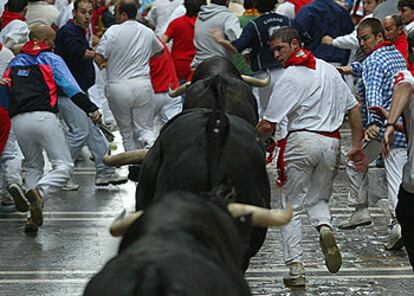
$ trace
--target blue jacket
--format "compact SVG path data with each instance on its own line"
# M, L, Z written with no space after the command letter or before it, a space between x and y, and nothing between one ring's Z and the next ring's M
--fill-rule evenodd
M57 33L55 45L55 53L61 56L69 68L82 90L86 93L89 88L95 84L95 69L92 60L84 59L83 57L87 49L91 49L87 40L83 29L75 24L71 21L70 21L60 29Z
M1 87L0 85L0 109L8 110L9 108L9 102L8 87L6 85L2 85Z
M328 62L339 63L343 65L347 64L350 52L347 50L340 49L333 46L323 45L320 43L323 36L328 35L334 38L340 36L348 34L355 29L348 11L333 0L314 0L301 8L301 9L293 21L293 25L300 33L306 49L310 50L315 56Z
M290 26L291 22L289 18L275 13L266 13L250 21L243 30L241 36L236 40L232 42L233 46L240 52L248 48L253 49L249 55L252 63L251 67L253 71L263 71L267 69L277 68L281 67L275 59L268 43L269 38L272 33L279 28L285 26Z
M50 52L47 46L35 41L29 41L22 49L20 54L11 60L5 72L4 77L10 79L9 88L10 117L21 113L37 111L46 111L54 113L58 113L57 98L57 89L58 87L82 109L87 113L95 111L98 109L81 90L65 63L60 56Z

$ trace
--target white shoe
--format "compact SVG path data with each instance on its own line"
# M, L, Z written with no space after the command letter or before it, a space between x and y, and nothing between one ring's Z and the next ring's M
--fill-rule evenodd
M342 257L340 253L339 249L336 243L335 237L330 227L326 226L321 226L319 233L319 243L325 258L325 264L331 273L337 273L342 265Z
M401 250L404 246L401 233L401 227L398 222L395 221L391 226L390 224L390 230L386 239L384 246L386 250Z
M356 210L349 218L338 226L341 229L347 230L352 229L354 229L359 226L366 226L372 224L372 221L369 212L368 208L364 208L362 209Z
M305 271L304 266L302 262L294 262L290 264L289 265L289 271L288 275L283 278L283 281L286 287L304 287L305 285Z
M66 185L62 187L62 190L65 191L77 191L79 188L80 187L79 184L73 183L72 180L69 180L66 184Z
M116 173L108 174L106 174L100 173L96 175L95 185L98 186L107 186L111 184L114 185L119 185L128 182L128 178L126 177L121 176Z

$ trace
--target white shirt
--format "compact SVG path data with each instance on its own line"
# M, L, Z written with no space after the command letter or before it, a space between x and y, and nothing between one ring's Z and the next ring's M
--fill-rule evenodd
M289 2L285 2L280 4L279 4L276 9L276 13L286 16L291 19L294 19L295 15L295 5Z
M128 79L141 77L149 79L149 61L151 57L163 51L163 47L161 43L157 38L153 31L133 20L128 20L121 24L111 26L104 34L101 39L96 50L97 53L102 55L107 61L107 65L106 69L108 82L118 81L122 79Z
M14 57L14 56L13 52L9 49L5 47L3 47L0 51L0 77L3 77L5 71L9 63Z
M29 28L26 22L17 19L12 21L3 28L0 33L0 41L5 47L10 48L14 45L17 44L22 44L26 43L29 39Z
M163 30L164 26L168 21L172 13L179 5L183 4L183 0L157 0L153 2L152 7L148 15L149 20L156 28L154 33L162 38Z
M162 27L157 35L159 36L163 36L165 33L170 23L177 18L178 18L185 15L186 13L186 7L185 9L184 5L179 5L173 12L166 23Z
M411 22L404 27L406 28L404 28L407 34L408 35L410 36L414 31L414 21Z
M27 8L27 12L25 17L27 22L30 27L37 24L42 24L51 26L52 24L56 24L57 19L59 15L59 12L55 6L49 4L45 1L41 1L37 2L29 2Z
M336 130L342 125L345 113L357 105L357 101L350 91L348 87L335 67L320 59L316 59L316 70L303 66L291 66L286 69L275 85L267 108L265 112L264 119L273 123L280 123L287 115L288 123L288 130L290 131L306 129L311 131L332 132Z
M59 11L60 12L56 20L55 24L60 28L66 24L69 20L73 18L74 1L68 4L67 1L68 0L65 0L62 4L62 0L60 4L57 3L59 2L55 2L55 6Z
M409 103L409 107L404 110L405 124L408 141L408 158L407 162L404 166L403 170L402 185L407 192L414 193L414 139L413 135L414 129L414 95ZM408 70L404 70L396 74L394 80L395 85L403 83L408 83L414 88L414 78Z

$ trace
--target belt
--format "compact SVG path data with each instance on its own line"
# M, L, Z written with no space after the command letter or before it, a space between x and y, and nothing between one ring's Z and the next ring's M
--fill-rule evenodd
M277 166L278 176L276 180L276 184L278 187L282 187L287 181L288 177L286 173L285 166L285 161L284 157L286 148L286 145L289 135L296 132L306 132L315 133L324 136L332 138L339 139L341 138L340 134L339 129L336 130L332 132L317 131L313 131L304 129L299 129L301 130L294 130L289 132L287 136L283 139L277 142L280 149L279 152L277 162Z

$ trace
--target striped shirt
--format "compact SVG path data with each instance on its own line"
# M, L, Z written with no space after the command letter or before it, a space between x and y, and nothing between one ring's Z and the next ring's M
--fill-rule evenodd
M367 111L369 107L377 106L381 106L389 111L390 109L393 90L393 77L398 72L406 69L406 62L401 53L392 46L385 46L379 48L373 52L364 60L363 64L357 63L352 64L353 76L362 77L358 86L358 93L363 98L362 111L364 127L374 124L380 127L380 138L384 133L384 125L382 121L371 112ZM403 148L407 147L407 143L405 135L396 131L393 141L393 148Z

